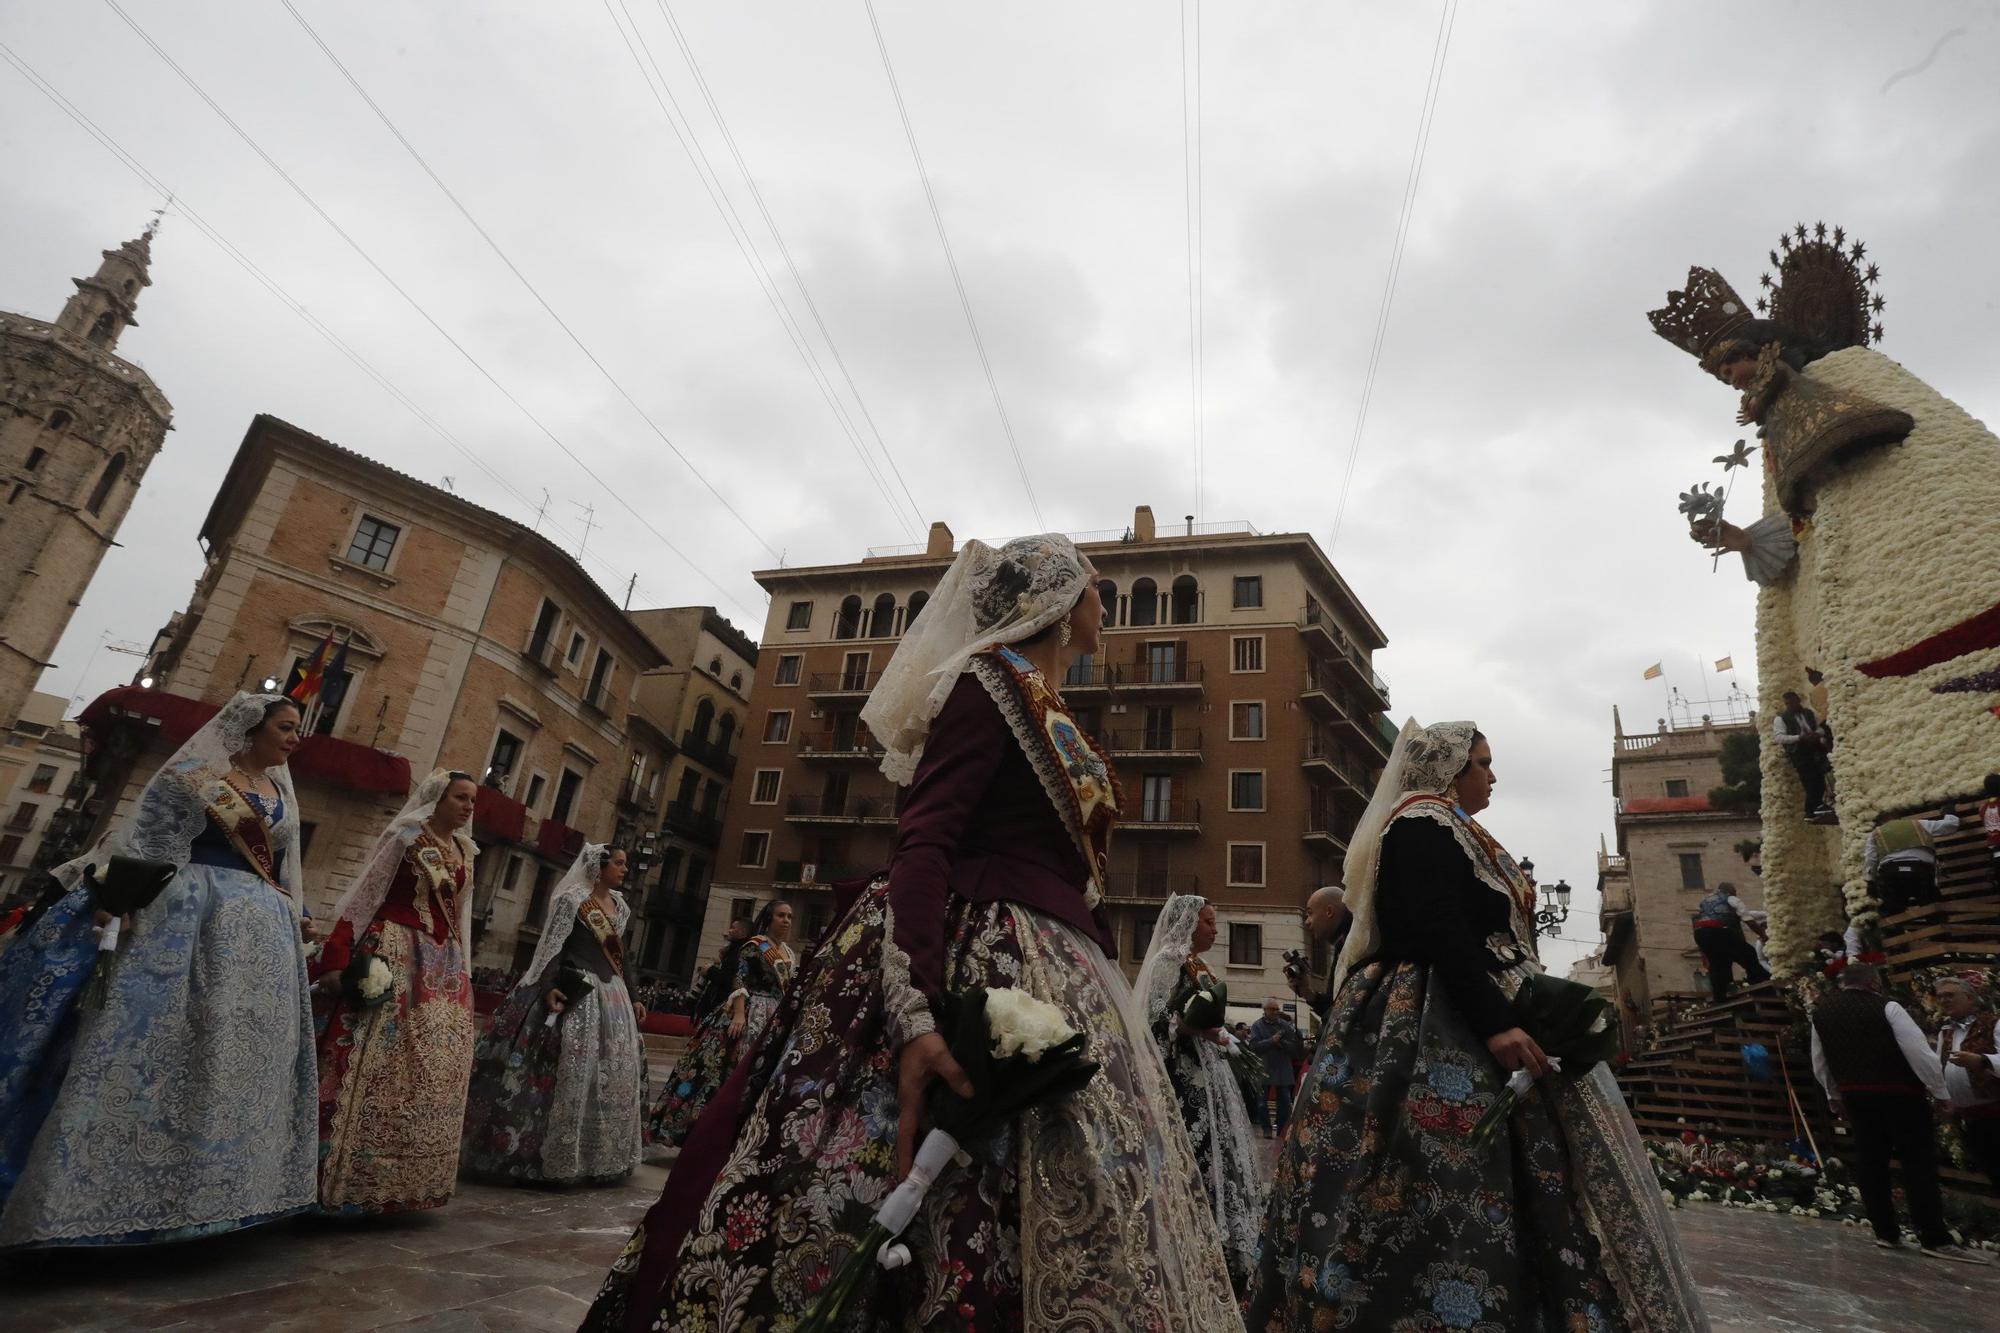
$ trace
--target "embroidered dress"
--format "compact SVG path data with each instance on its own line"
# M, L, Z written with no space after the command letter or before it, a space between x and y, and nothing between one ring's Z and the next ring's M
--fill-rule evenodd
M1153 1331L1240 1329L1214 1224L1165 1071L1121 975L1103 951L1101 921L1091 910L1118 793L1109 768L1027 660L1005 649L975 659L942 708L903 814L895 867L862 890L801 969L759 1046L737 1069L691 1134L660 1201L635 1232L583 1326L586 1330L696 1330L779 1333L807 1313L896 1179L898 1049L931 1027L930 995L975 985L1019 987L1061 1009L1101 1069L1080 1093L1028 1116L932 1187L906 1234L915 1259L858 1296L846 1329Z
M1324 1329L1578 1329L1677 1333L1708 1328L1639 1138L1610 1072L1601 1064L1583 1078L1556 1074L1536 1083L1496 1140L1475 1152L1465 1140L1506 1081L1485 1040L1514 1025L1508 997L1534 971L1533 888L1486 830L1438 795L1463 767L1473 743L1471 724L1446 724L1398 741L1415 762L1393 762L1370 813L1389 812L1373 829L1365 816L1346 873L1356 932L1341 960L1344 972L1279 1157L1247 1319L1255 1333L1304 1333Z
M323 1211L344 1214L383 1213L428 1209L447 1203L454 1189L474 1039L471 990L459 925L469 870L455 846L449 849L422 833L406 847L383 904L358 934L350 921L338 921L315 968L316 976L338 975L356 952L372 953L387 966L395 987L387 1000L359 1009L342 996L329 1001L319 1027L319 1204Z
M703 1110L744 1054L756 1048L798 966L790 948L761 935L746 941L738 956L735 990L722 1003L707 1013L669 1078L650 1118L649 1131L653 1142L679 1148ZM745 1020L739 1037L732 1041L728 1034L731 1004L738 993L745 996Z
M512 990L479 1047L464 1124L461 1166L467 1175L500 1183L549 1184L607 1184L623 1179L639 1164L644 1096L644 1049L623 975L620 935L631 914L622 896L614 893L615 920L588 899L595 870L581 878L572 870L573 889L556 893L537 959ZM567 995L565 1008L552 1026L544 998L564 969L591 977L587 995ZM604 848L587 848L583 860L604 853Z
M103 1009L84 1009L76 1003L96 957L88 888L72 889L0 963L0 1168L0 1246L138 1244L222 1233L304 1210L313 1200L313 1038L298 917L282 883L296 835L296 808L233 786L214 770L189 766L149 785L135 817L142 825L180 819L172 799L195 795L204 820L187 845L186 861L159 897L135 914L119 949Z

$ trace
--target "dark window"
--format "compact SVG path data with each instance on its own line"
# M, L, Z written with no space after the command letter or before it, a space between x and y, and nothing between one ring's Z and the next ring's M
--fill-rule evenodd
M677 888L684 854L682 848L669 846L662 856L658 881L660 888L671 892Z
M701 776L697 770L689 767L684 769L680 780L677 797L678 803L688 810L693 811L699 791Z
M849 596L842 601L837 615L835 629L835 638L841 640L859 638L862 632L863 604L860 596Z
M488 777L500 779L503 783L513 772L521 756L523 745L522 739L502 728L497 734L488 768Z
M1179 625L1196 623L1199 617L1200 599L1198 581L1191 575L1184 575L1177 578L1171 586L1169 611L1171 623Z
M1229 927L1229 964L1237 966L1260 966L1263 961L1261 926L1255 923L1231 923Z
M603 710L607 705L606 697L613 668L613 659L607 650L600 649L595 660L585 698L593 706Z
M400 527L365 513L361 518L346 554L347 561L375 570L385 570L400 534Z
M1232 604L1234 609L1257 609L1263 607L1263 593L1261 576L1238 576L1233 579Z
M1116 584L1108 579L1100 581L1098 590L1103 609L1103 628L1111 628L1117 623L1118 595Z
M583 653L587 644L586 636L580 632L573 632L569 641L565 656L567 664L574 667L580 664Z
M1232 670L1238 673L1255 673L1264 671L1264 641L1262 637L1252 636L1232 639Z
M17 482L12 488L9 494L8 501L10 505L17 501L24 492L26 488L26 484Z
M790 710L773 710L767 717L764 739L765 743L783 743L789 739L792 714Z
M1701 853L1679 853L1678 858L1683 889L1705 889L1705 879Z
M1142 778L1142 821L1155 823L1168 821L1171 817L1172 793L1172 778L1164 775L1147 775Z
M24 465L26 471L33 472L37 470L46 457L46 451L38 446L30 450Z
M109 311L98 316L87 336L90 342L100 344L110 341L116 334L116 323L114 315Z
M733 898L730 907L730 921L754 922L757 912L756 900L749 898Z
M1173 708L1163 706L1149 706L1145 713L1144 745L1147 750L1166 750L1174 747Z
M803 657L798 654L787 654L778 658L774 676L774 683L778 685L796 685L801 681Z
M698 702L696 711L689 730L697 742L707 742L713 724L715 712L713 701L705 697Z
M1264 847L1260 844L1233 844L1228 848L1229 870L1229 879L1232 884L1244 886L1261 886L1264 882Z
M744 682L743 674L739 672L731 674L730 683L731 689L740 691Z
M907 603L908 608L905 620L905 632L914 627L929 599L928 592L919 591L912 594Z
M767 805L776 803L779 797L783 771L774 769L756 771L751 800L753 804Z
M1264 738L1264 705L1260 702L1237 702L1232 704L1232 734L1234 739L1254 740Z
M337 725L350 692L353 673L344 667L337 668L330 662L325 665L318 707L319 711L310 735L331 735ZM297 655L287 675L284 692L288 694L304 681L306 655Z
M553 867L543 866L538 868L531 898L526 914L526 920L539 926L542 922L547 910L549 896L556 879L557 872Z
M72 415L65 410L59 409L50 415L46 427L51 431L60 431L69 427L73 421Z
M867 689L871 655L866 652L850 652L844 657L841 685L842 691L853 692Z
M703 814L713 817L718 813L723 791L722 784L711 779L704 787L701 810Z
M58 771L55 765L38 765L28 785L30 792L45 793L50 791Z
M566 825L570 823L575 804L584 783L584 777L565 767L559 779L555 798L550 817L556 822Z
M544 663L548 662L548 656L560 617L560 611L552 601L544 599L539 610L528 649L529 655Z
M1234 772L1230 776L1230 795L1231 809L1238 811L1260 811L1264 809L1265 774L1261 771Z
M1149 682L1157 684L1177 682L1180 676L1181 644L1169 643L1151 643L1146 646L1146 657Z
M1143 959L1149 950L1157 922L1156 918L1139 918L1133 922L1133 948L1132 957Z
M802 631L810 629L814 603L808 600L792 602L789 606L786 627L788 631Z
M809 907L805 915L805 940L815 944L823 935L829 923L830 911L826 905L820 904Z
M25 831L31 829L40 806L35 803L21 802L6 826L9 829Z
M766 865L769 847L769 833L762 831L746 831L743 835L740 864L749 868L760 868Z
M23 841L22 837L15 835L10 835L0 839L0 863L11 863L18 857Z
M893 594L883 593L876 598L870 620L869 637L880 638L894 637L895 630L896 603Z
M546 778L540 774L536 774L530 777L523 800L524 804L531 810L537 807L546 788Z
M733 753L732 743L738 723L733 714L725 713L721 718L717 731L717 748L725 754Z
M1667 779L1665 783L1665 795L1670 798L1687 797L1690 793L1688 779Z
M127 464L127 456L121 453L113 456L98 481L86 506L88 512L94 516L100 515L109 499L112 489L122 476Z
M1159 611L1157 585L1149 578L1142 578L1133 583L1129 598L1128 624L1137 627L1151 626L1157 623Z

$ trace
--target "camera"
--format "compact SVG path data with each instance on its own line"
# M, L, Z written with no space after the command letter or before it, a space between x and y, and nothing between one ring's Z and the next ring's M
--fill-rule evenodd
M1303 951L1294 949L1283 952L1283 974L1289 979L1304 975L1308 967L1308 957Z

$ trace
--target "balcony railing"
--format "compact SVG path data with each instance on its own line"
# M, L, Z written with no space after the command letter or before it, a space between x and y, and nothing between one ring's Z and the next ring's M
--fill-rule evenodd
M1147 871L1128 871L1111 874L1105 888L1105 896L1110 900L1142 902L1163 901L1173 896L1197 893L1200 886L1199 876L1194 873L1174 873Z
M866 697L881 679L881 671L843 670L833 672L814 673L808 679L808 694L812 697Z
M618 799L621 804L645 813L651 813L658 809L654 795L642 786L628 779L622 786Z
M32 830L34 823L34 813L25 814L17 812L8 819L3 828L8 832L24 832Z
M523 657L543 673L553 675L556 669L553 660L553 641L549 636L539 635L532 638L523 651Z
M862 760L877 758L883 753L883 746L871 737L864 734L841 736L828 731L817 734L802 736L799 743L799 751L802 757L825 760L845 759Z
M1111 686L1116 675L1113 669L1109 664L1073 665L1064 672L1062 688L1066 694L1074 694L1103 691Z
M607 684L599 683L587 689L581 701L585 707L601 715L608 715L610 711L611 691Z
M685 836L694 841L712 846L719 842L721 830L721 820L714 814L702 811L685 802L674 800L665 805L664 824L671 831Z
M1189 798L1177 798L1165 800L1142 800L1124 822L1126 830L1151 829L1166 831L1183 831L1198 832L1200 828L1201 810L1200 801Z
M893 798L887 796L850 794L838 796L804 794L792 797L786 802L785 813L787 819L801 822L894 823L896 814Z
M1200 758L1202 743L1201 731L1197 728L1160 729L1141 729L1112 731L1100 739L1114 756L1170 757L1175 756Z
M1344 852L1348 844L1349 834L1332 818L1321 815L1310 815L1301 835L1307 840L1330 845Z
M1345 637L1328 612L1316 603L1311 603L1301 609L1297 623L1308 646L1330 654L1345 651Z
M1117 683L1120 688L1135 691L1189 689L1200 690L1204 680L1203 663L1182 657L1169 661L1151 660L1122 664L1117 667Z
M716 770L726 776L733 775L738 757L732 747L712 738L698 735L690 728L682 735L681 750L684 756Z

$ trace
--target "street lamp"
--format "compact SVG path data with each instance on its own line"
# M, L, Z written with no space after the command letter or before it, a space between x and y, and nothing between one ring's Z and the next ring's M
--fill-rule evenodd
M1537 933L1555 937L1568 918L1571 889L1567 882L1559 879L1557 883L1544 889L1546 904L1535 913L1535 928Z

